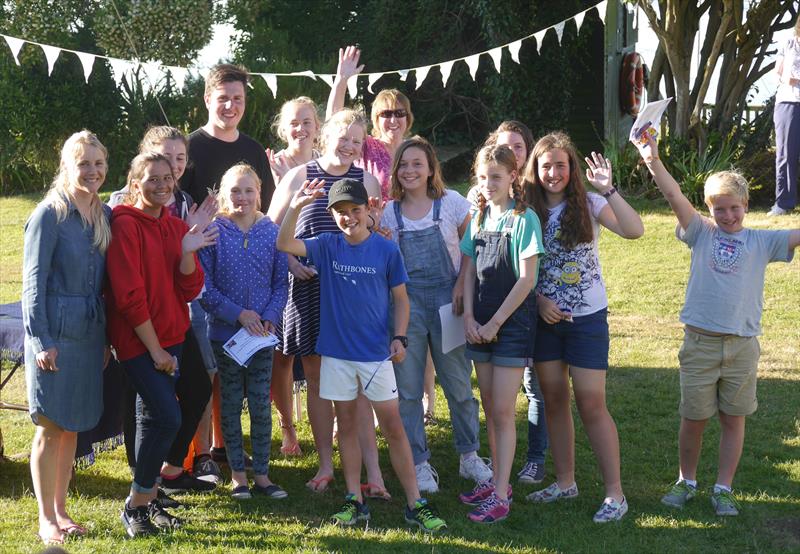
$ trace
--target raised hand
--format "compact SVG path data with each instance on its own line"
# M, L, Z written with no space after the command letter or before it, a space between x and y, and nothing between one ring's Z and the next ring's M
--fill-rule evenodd
M219 229L215 226L196 224L185 234L182 240L182 253L185 254L195 252L204 247L214 245L219 234Z
M351 77L359 74L363 70L364 65L358 65L361 51L357 46L348 46L343 49L339 48L339 58L336 75L338 79L347 80Z
M658 146L652 135L649 133L648 128L642 130L635 143L637 149L645 162L647 163L659 158Z
M195 204L189 209L186 220L187 224L191 228L196 225L205 229L210 224L217 212L218 208L218 203L216 197L212 195L208 195L200 205Z
M601 154L592 151L591 157L586 157L585 160L588 166L586 173L587 179L598 192L602 194L607 192L613 187L612 180L612 173L611 162Z
M283 179L286 174L291 168L286 156L278 156L272 149L266 148L266 154L272 170L277 177L276 183Z
M311 181L305 180L298 191L295 192L290 202L290 207L298 210L309 204L313 203L316 199L324 197L327 193L324 189L325 181L322 179L315 179Z

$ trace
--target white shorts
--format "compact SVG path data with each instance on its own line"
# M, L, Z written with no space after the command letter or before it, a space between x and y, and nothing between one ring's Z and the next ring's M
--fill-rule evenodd
M356 399L360 388L369 400L379 402L398 398L397 388L393 365L389 360L378 362L363 362L344 360L326 356L322 356L320 374L320 397L331 401L350 401Z

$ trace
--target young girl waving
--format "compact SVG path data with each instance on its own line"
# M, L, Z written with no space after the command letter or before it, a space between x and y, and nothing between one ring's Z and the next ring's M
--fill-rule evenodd
M392 239L399 243L409 278L407 288L411 306L411 318L407 333L409 340L405 361L394 363L400 401L400 412L413 454L418 486L421 491L434 492L438 491L437 474L429 462L431 456L424 428L423 393L426 361L429 344L436 370L449 405L456 449L460 456L460 476L482 482L491 479L491 470L476 453L479 447L478 401L473 396L471 381L472 368L465 358L463 346L444 353L439 310L441 306L452 303L454 313L461 313L462 307L464 273L460 272L461 258L459 243L469 224L470 203L458 193L445 188L437 158L431 144L421 137L412 137L398 148L391 179L393 199L383 212L382 225L392 231Z
M545 407L557 480L547 488L530 494L527 499L533 502L545 503L578 496L574 475L574 430L570 406L569 380L571 376L578 410L601 468L606 490L606 497L593 519L599 523L617 520L624 516L628 508L620 482L619 440L614 422L606 408L605 385L609 344L606 292L598 257L598 244L600 224L623 238L636 239L645 232L640 217L613 187L610 162L597 152L586 158L588 180L600 194L585 192L575 147L567 135L558 131L541 138L536 144L526 169L526 185L538 214L545 225L544 238L547 255L542 265L537 292L539 318L534 356L536 370L545 399Z
M277 251L275 244L279 228L260 212L260 180L254 170L246 164L239 164L229 169L222 177L219 195L220 213L215 220L220 232L218 245L201 250L200 256L205 272L206 289L200 301L210 315L209 333L219 370L222 399L221 412L222 431L233 482L233 498L248 499L252 493L247 484L241 424L242 403L246 388L251 425L251 437L255 483L252 492L275 498L286 498L286 492L268 479L268 469L272 425L269 393L272 367L272 348L259 350L243 368L224 353L223 344L243 326L254 336L275 332L275 323L281 318L288 292L288 268L285 254Z
M539 255L543 253L539 220L534 212L523 203L514 153L506 146L485 146L477 155L474 166L476 180L479 186L478 210L461 242L461 251L469 258L465 259L464 321L467 344L466 356L474 362L488 425L494 428L493 479L479 484L474 490L459 497L463 503L477 506L468 516L470 520L481 523L491 523L505 519L509 515L511 496L509 477L516 447L515 402L525 367L531 364L533 338L535 333L535 302L533 292L538 273Z
M182 521L166 512L156 498L156 479L182 421L175 390L179 369L177 364L186 332L190 325L187 302L196 297L203 286L203 274L195 255L196 250L214 243L217 231L198 224L190 230L184 221L170 215L166 206L172 198L175 181L171 165L163 154L145 153L133 158L128 176L129 197L126 205L117 206L113 212L107 266L109 289L106 294L108 305L108 335L121 363L138 394L136 467L129 497L122 512L122 521L126 531L131 537L156 533L155 527L168 529L180 526Z

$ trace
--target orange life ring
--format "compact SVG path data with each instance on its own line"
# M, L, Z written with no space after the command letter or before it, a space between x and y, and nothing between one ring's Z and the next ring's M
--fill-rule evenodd
M636 52L629 52L623 56L620 73L619 88L620 107L622 112L635 117L639 113L642 102L644 87L644 61L641 55Z

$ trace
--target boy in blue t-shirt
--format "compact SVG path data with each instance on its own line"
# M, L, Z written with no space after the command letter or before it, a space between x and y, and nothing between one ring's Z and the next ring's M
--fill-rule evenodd
M304 181L304 185L294 195L282 222L276 247L289 254L309 258L317 269L320 280L320 331L316 349L322 357L320 375L320 397L334 401L338 424L338 440L348 493L343 508L332 517L336 524L350 525L369 518L369 510L362 497L360 483L362 457L358 441L356 399L360 388L371 402L389 447L391 461L406 494L407 504L405 519L425 531L439 531L447 526L435 510L419 493L411 450L400 418L397 389L391 360L403 361L407 344L406 331L409 319L409 302L405 286L408 279L397 244L369 231L369 200L362 182L351 179L342 179L333 184L328 195L328 209L343 233L324 233L314 238L302 240L294 237L297 219L302 208L325 195L323 180ZM390 293L394 304L394 329L399 333L390 340L388 326Z
M698 493L696 476L705 425L714 414L719 415L721 431L717 480L711 492L711 502L718 516L737 516L740 508L732 493L731 486L743 448L746 417L757 409L756 391L757 369L760 352L757 336L761 334L760 326L765 270L768 263L779 261L790 262L800 241L800 230L754 230L743 227L749 197L747 182L740 174L730 171L717 172L709 177L704 186L704 194L712 219L702 217L682 193L679 185L660 162L656 143L647 135L637 146L659 189L667 200L678 219L677 237L691 248L692 254L685 304L679 319L685 324L685 338L679 354L681 388L679 446L679 479L661 499L668 506L681 508Z

